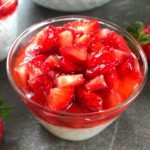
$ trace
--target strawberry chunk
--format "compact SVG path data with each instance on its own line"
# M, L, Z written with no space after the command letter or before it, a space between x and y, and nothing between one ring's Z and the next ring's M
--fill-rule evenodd
M117 69L114 69L104 74L106 83L107 83L109 89L111 89L118 90L120 82L118 74L119 73L115 70Z
M87 47L79 45L75 45L77 46L70 46L62 48L59 50L61 55L62 55L68 59L69 59L78 63L85 61L86 61L87 57Z
M98 111L102 110L102 103L103 101L100 95L96 94L90 90L88 90L84 88L79 88L77 91L78 101L79 99L80 104L92 111Z
M41 53L46 52L50 52L54 50L52 49L56 46L57 40L57 29L55 27L51 26L48 26L46 27L38 33L37 34L35 37L34 42L38 45L38 49Z
M134 68L133 69L133 65L134 61L133 63L133 57L129 57L124 63L120 64L121 65L117 68L119 75L123 76L121 77L128 75L132 72Z
M129 57L129 54L123 51L117 50L112 48L106 47L99 52L94 52L89 55L87 61L87 65L89 69L86 72L86 76L91 77L89 78L93 78L101 74L103 74L111 70L116 67L123 62Z
M109 49L103 48L103 49L97 52L94 52L88 55L87 64L88 68L93 68L99 65L104 64L114 63L115 61L115 60L112 54L111 54Z
M64 27L66 28L70 28L76 31L77 32L83 32L85 34L90 34L95 32L100 28L99 25L98 21L96 20L81 20L77 21L71 22L65 25Z
M86 113L91 112L86 108L81 106L81 105L74 102L75 103L72 103L70 107L66 110L66 112L73 113Z
M41 68L45 60L45 56L43 55L39 55L37 56L30 61L27 66L27 70L29 75L29 79L33 78L39 75L43 74L42 68Z
M59 66L58 57L54 55L50 55L48 58L47 57L41 67L44 73L49 74L49 73L52 69L56 69L60 67Z
M71 103L73 99L74 93L74 89L70 87L66 87L64 88L55 88L51 89L49 95L47 97L48 105L50 109L54 111L58 111L65 110Z
M82 74L78 74L74 75L62 75L56 78L56 85L59 87L73 87L82 85L84 82L84 78Z
M90 35L84 34L83 35L75 39L74 43L77 45L83 45L87 47L87 49L90 43L91 39Z
M19 53L17 58L15 62L15 66L19 66L23 63L24 65L24 63L28 63L30 61L39 54L38 47L34 42L33 44L33 39L29 41L30 42L25 45L25 47L24 45L20 51L20 53Z
M14 75L16 76L16 80L19 87L22 88L26 88L27 84L28 77L27 70L27 65L25 64L20 66L19 66L16 68L15 69Z
M103 107L106 109L112 108L118 105L122 102L123 102L124 99L120 94L113 90L110 91L110 92L106 94L104 99L103 102Z
M103 48L103 45L100 41L100 40L95 37L93 37L93 39L91 41L90 48L90 52L97 52Z
M103 48L104 46L101 41L101 39L105 37L110 31L107 29L101 29L103 30L98 30L97 32L93 34L91 38L92 38L90 45L90 52L97 52Z
M107 72L115 68L116 64L102 64L95 67L96 68L88 69L86 70L85 75L89 78L94 78Z
M60 69L62 72L69 73L77 73L82 72L83 68L82 66L77 65L73 63L69 60L63 57L59 60Z
M93 91L102 89L107 87L107 84L106 83L103 75L99 75L101 76L95 77L96 78L89 80L91 81L87 81L89 82L85 84L85 87L88 89Z
M46 106L47 104L47 102L45 96L40 94L34 93L30 98L35 102L41 105Z
M131 55L128 59L117 68L118 70L119 75L122 77L128 76L132 76L134 78L142 78L142 76L140 66L135 56L133 55Z
M107 36L106 36L102 39L102 43L105 45L111 46L112 47L116 49L122 50L128 52L130 51L123 37L115 32L111 31L113 32L108 33Z
M50 78L46 75L40 75L38 76L37 76L33 78L28 80L28 83L31 89L37 94L44 95L44 96L48 95L51 88L52 88L53 84Z
M73 44L73 35L71 31L67 30L65 31L64 31L58 34L58 44L59 48L62 48L68 46L72 46Z
M105 38L106 36L107 38L107 35L111 32L112 32L110 29L106 28L102 29L101 28L99 35L99 37L101 40Z
M118 90L119 93L126 99L134 92L136 91L139 86L141 82L141 78L139 78L135 77L137 78L130 76L129 77L127 76L125 77L121 80L120 87Z
M104 64L112 64L117 65L121 63L125 60L126 60L129 55L129 54L123 51L118 50L113 48L108 47L104 47L103 49L97 52L94 52L89 55L87 60L87 64L88 68L93 68L99 65Z

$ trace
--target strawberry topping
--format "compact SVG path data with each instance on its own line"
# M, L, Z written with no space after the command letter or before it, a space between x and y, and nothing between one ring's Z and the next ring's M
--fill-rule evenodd
M23 46L14 64L14 77L18 87L31 99L35 102L46 107L51 111L61 111L73 113L80 113L97 112L114 107L125 101L139 86L142 80L142 72L138 60L128 46L123 36L107 28L101 29L97 20L80 20L78 21L71 22L61 26L47 26L33 37L27 44ZM149 32L149 28L147 27L144 32Z

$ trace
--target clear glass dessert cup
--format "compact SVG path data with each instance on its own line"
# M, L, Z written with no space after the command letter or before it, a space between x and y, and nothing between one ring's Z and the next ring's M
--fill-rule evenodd
M53 18L34 25L22 33L17 39L12 46L9 53L7 60L7 71L8 77L12 86L16 92L20 97L38 121L49 131L58 137L64 139L76 141L80 140L84 140L92 137L99 133L103 130L121 115L127 108L137 97L141 92L145 84L147 76L148 67L146 58L140 46L134 38L128 33L122 29L118 26L108 21L101 19L92 17L82 16L65 16L63 17ZM143 75L143 79L136 91L129 96L124 102L115 107L98 112L86 113L83 114L79 113L74 114L66 112L53 112L41 105L33 101L26 96L17 86L13 78L12 74L14 62L16 58L18 53L23 45L24 45L39 31L48 25L59 26L71 21L79 20L80 19L97 19L102 28L108 28L122 35L127 41L128 45L136 56L139 62Z
M5 0L5 3L3 4L0 3L0 61L2 61L6 58L11 45L14 41L16 39L17 33L17 9L16 9L18 4L18 0Z

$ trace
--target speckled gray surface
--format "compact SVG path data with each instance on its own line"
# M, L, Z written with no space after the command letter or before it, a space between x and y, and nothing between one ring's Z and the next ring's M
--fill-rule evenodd
M12 89L9 83L6 75L5 66L5 62L0 63L0 96L9 104L15 105L15 108L11 116L12 120L5 122L5 135L4 139L0 145L0 150L149 150L150 148L150 83L150 75L143 91L139 97L123 114L120 118L100 134L91 139L86 141L76 142L71 142L62 140L57 138L46 131L32 116L16 95ZM112 0L111 2L103 6L90 11L85 12L75 13L73 14L78 14L95 16L107 19L121 25L126 21L142 20L146 23L150 22L149 18L150 10L150 0ZM20 33L25 29L34 23L41 21L45 19L62 15L68 15L71 13L63 13L50 10L44 8L36 5L29 0L25 1L21 0L19 8L19 24L18 33Z

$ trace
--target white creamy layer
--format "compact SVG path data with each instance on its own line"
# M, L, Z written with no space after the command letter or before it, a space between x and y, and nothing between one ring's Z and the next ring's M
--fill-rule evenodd
M13 14L4 19L0 19L0 61L4 60L6 58L10 47L14 41L16 37L17 33L17 12L16 10Z
M57 126L50 124L39 118L37 118L40 123L50 132L56 136L63 139L75 141L85 140L90 138L96 135L102 131L113 122L116 118L110 121L105 123L106 124L101 124L97 126L89 128L83 128L79 129L73 128L68 128Z

